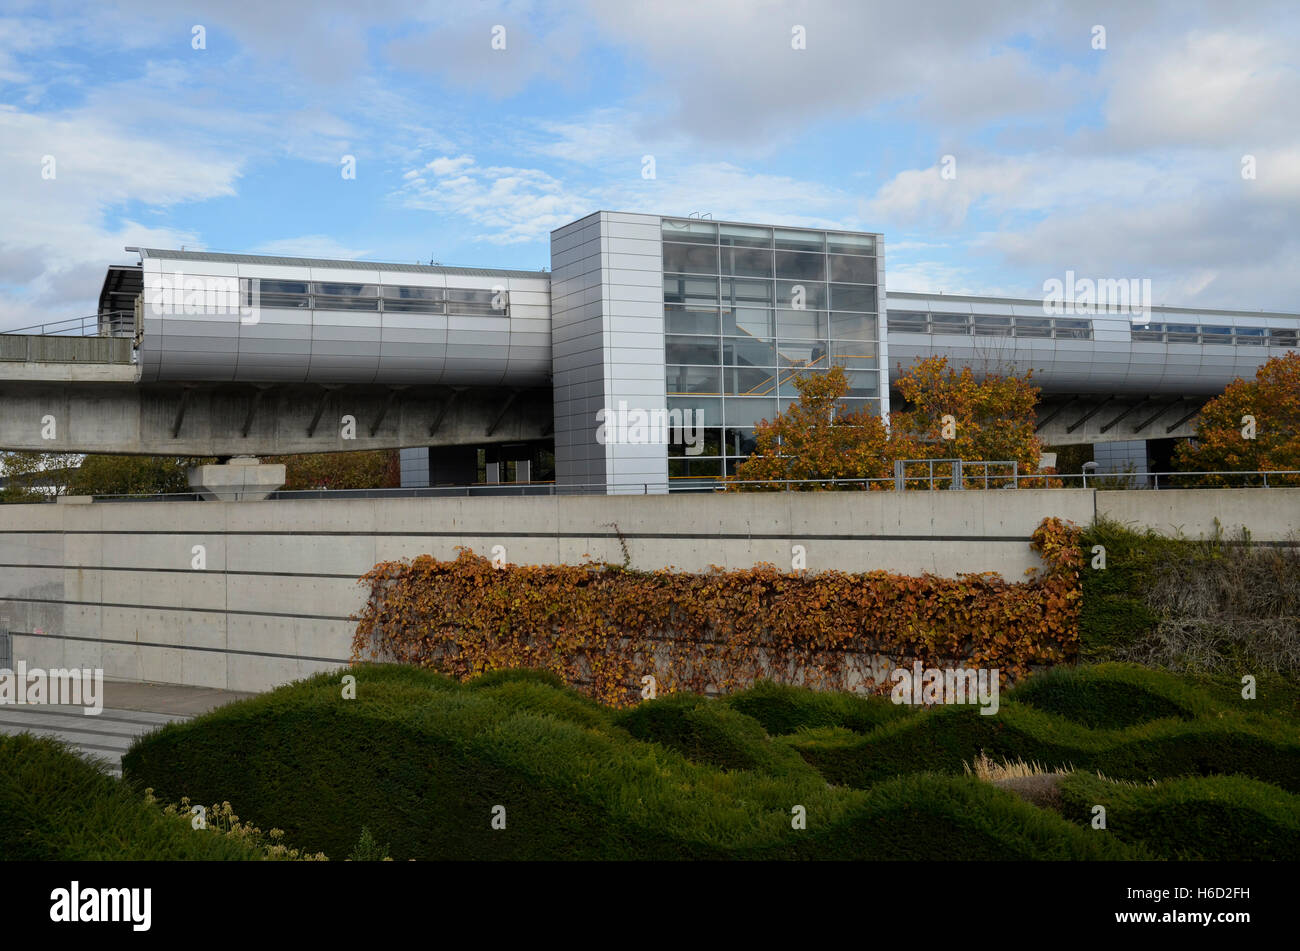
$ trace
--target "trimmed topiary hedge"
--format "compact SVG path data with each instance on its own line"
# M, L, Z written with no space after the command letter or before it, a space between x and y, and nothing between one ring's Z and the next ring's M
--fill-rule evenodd
M266 855L239 841L213 833L192 831L188 817L171 817L118 780L55 739L23 735L0 735L0 859L17 861L259 860Z
M858 733L865 733L908 714L911 709L879 696L863 696L841 692L828 692L761 681L747 689L727 696L723 700L729 707L758 721L770 735L790 734L802 729L823 726L845 728Z
M1152 785L1134 785L1112 782L1090 773L1073 773L1059 782L1061 812L1067 819L1090 827L1096 804L1106 807L1106 829L1095 834L1108 834L1128 844L1140 846L1163 858L1229 861L1282 859L1291 860L1300 854L1300 797L1267 784L1242 777L1202 777L1171 780Z
M1098 770L1111 777L1141 781L1190 775L1242 774L1300 792L1300 734L1290 722L1225 712L1192 720L1162 719L1113 730L1092 729L1010 699L1003 701L996 716L985 716L970 707L936 708L879 728L863 737L840 730L813 730L786 739L831 782L863 788L894 776L924 770L959 774L983 752L994 759L1035 761L1049 768L1073 767L1080 770Z
M124 758L124 775L137 786L152 786L166 800L229 801L254 824L283 828L289 843L338 858L349 853L365 824L376 841L389 843L393 859L475 859L1126 858L1146 854L1112 839L1103 839L969 777L908 777L865 791L830 787L815 771L797 766L750 720L718 701L666 698L607 721L577 695L530 676L496 675L491 681L461 685L435 674L401 666L355 666L356 699L342 700L341 674L321 675L162 729L138 740ZM494 806L504 806L505 828L492 828ZM806 814L806 829L793 828L797 806ZM630 731L639 731L656 742L639 742ZM728 763L725 770L702 760Z

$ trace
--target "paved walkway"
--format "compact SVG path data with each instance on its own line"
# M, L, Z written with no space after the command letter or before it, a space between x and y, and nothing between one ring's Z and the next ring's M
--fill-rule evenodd
M115 776L120 774L122 756L136 737L168 722L188 719L214 708L255 694L204 688L144 683L104 682L104 709L99 716L87 716L80 707L60 705L22 705L0 704L0 733L13 734L28 732L37 736L54 736L64 740L85 756L105 760Z

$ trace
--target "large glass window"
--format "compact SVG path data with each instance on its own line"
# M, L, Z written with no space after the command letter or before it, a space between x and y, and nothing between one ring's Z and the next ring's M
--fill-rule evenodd
M689 304L718 304L718 283L717 278L690 277L675 275L664 275L664 295L665 303Z
M723 334L731 336L749 335L770 340L775 336L775 319L773 310L760 307L737 307L726 312L723 318Z
M779 362L777 349L774 341L770 339L766 340L752 337L738 337L734 338L724 337L722 346L724 362L729 365L768 367L776 367Z
M309 285L305 282L260 279L257 283L260 307L275 308L306 308L310 306Z
M771 249L773 240L771 228L751 227L725 224L719 226L719 243L724 247L751 248L764 248Z
M864 258L833 254L828 256L830 270L829 279L835 282L866 284L877 284L876 263L876 258Z
M874 255L876 250L875 238L871 235L861 235L838 233L826 233L827 251L856 255Z
M708 245L677 244L664 241L663 247L663 271L668 272L677 272L714 275L718 273L718 253L715 246Z
M692 221L664 219L662 223L662 237L665 242L700 243L713 245L717 243L717 225L711 222L703 221Z
M720 320L718 307L703 307L695 305L677 304L665 304L665 329L668 334L708 334L717 335L720 331Z
M668 366L666 373L667 391L669 395L700 394L715 396L720 392L720 369L716 367L694 366Z
M831 312L830 317L830 337L838 339L847 339L870 342L874 346L877 341L877 317L872 314ZM891 325L893 318L892 313L890 317Z
M771 251L746 248L724 247L721 251L721 274L743 277L773 278L773 260Z
M668 335L665 338L665 363L673 364L719 365L721 360L719 340L699 337Z
M733 306L744 305L769 307L773 306L773 285L772 281L754 279L722 278L722 299Z
M880 378L876 240L870 235L833 235L810 229L780 229L674 219L663 221L664 294L666 377L669 407L704 411L710 426L725 426L726 437L710 441L705 459L688 457L676 447L669 450L670 476L690 478L731 470L754 449L753 426L788 408L797 395L796 378L837 365L849 372L851 392L844 405L878 410ZM919 314L922 330L927 329L928 315Z
M797 281L824 281L826 276L825 255L790 251L775 251L776 277Z
M827 289L825 283L809 281L794 282L790 281L776 281L777 304L781 307L795 309L801 300L804 309L827 309Z
M775 229L775 247L779 250L787 250L821 252L825 252L825 235L820 232L799 230Z
M876 312L877 298L875 287L841 284L831 284L831 305L835 310L867 312Z
M824 339L828 336L827 312L822 310L800 310L782 309L777 311L777 334L780 339L790 338L803 339Z
M776 368L761 368L732 366L724 368L724 392L728 395L769 396L776 392Z

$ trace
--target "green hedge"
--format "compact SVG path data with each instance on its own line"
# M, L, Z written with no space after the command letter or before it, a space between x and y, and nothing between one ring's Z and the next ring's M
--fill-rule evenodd
M1189 720L1161 719L1114 731L1092 729L1009 699L1002 701L998 715L986 716L971 708L937 708L885 726L862 738L841 730L813 730L786 739L831 782L862 788L898 775L921 771L960 773L983 752L995 759L1022 759L1055 768L1071 766L1081 770L1098 770L1111 777L1141 781L1190 775L1239 774L1253 777L1292 791L1300 791L1300 736L1293 723L1228 713Z
M1019 685L1008 695L1011 699L1060 716L1085 726L1103 729L1119 729L1163 718L1193 719L1199 715L1215 714L1223 708L1200 690L1171 673L1126 664L1109 663L1086 667L1058 667L1033 677Z
M21 734L14 736L0 735L0 858L7 860L65 861L208 860L258 860L265 856L240 842L211 832L194 831L186 817L168 817L161 809L56 740Z
M1240 777L1209 777L1187 778L1140 786L1111 782L1089 773L1075 773L1064 778L1060 784L1062 815L1089 828L1096 804L1106 808L1106 831L1100 832L1168 859L1243 860L1293 859L1300 854L1300 797L1261 782Z
M841 692L830 692L760 681L748 689L727 696L724 701L731 708L758 721L766 731L773 736L791 734L803 729L815 727L843 727L857 733L866 733L881 725L907 715L910 711L909 707L894 704L885 697L862 696Z
M137 787L152 786L167 800L229 801L248 822L285 829L286 842L338 858L349 853L366 825L377 841L389 843L393 859L540 859L999 858L1124 858L1144 854L1113 839L1103 839L968 777L909 777L866 791L830 787L815 771L796 768L739 714L723 706L709 714L687 700L668 698L648 703L626 725L658 739L644 743L571 692L531 676L498 675L462 686L436 674L407 667L356 666L357 699L342 700L339 674L321 675L160 730L137 741L124 758L124 774ZM690 759L662 741L688 748L692 755L756 767L725 770ZM491 829L492 807L506 806L506 829ZM806 809L807 829L792 829L792 808Z
M796 751L787 746L774 743L758 722L721 702L690 694L675 694L628 709L619 714L615 722L638 740L657 743L677 751L692 762L711 765L724 770L750 770L773 775L801 774L810 777L817 775Z

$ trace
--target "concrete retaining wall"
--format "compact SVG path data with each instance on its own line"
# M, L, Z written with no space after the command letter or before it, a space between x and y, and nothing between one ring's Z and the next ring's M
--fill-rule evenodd
M154 681L256 691L348 662L353 624L348 617L363 606L366 594L355 580L378 561L428 554L451 559L461 545L488 556L500 544L508 561L523 564L623 561L623 542L635 568L748 567L763 560L789 570L792 546L803 545L809 570L863 571L880 568L909 574L995 571L1016 580L1039 562L1028 547L1029 535L1048 514L1087 525L1097 513L1163 530L1212 531L1215 514L1228 528L1247 525L1259 540L1281 541L1300 534L1300 488L1179 492L1063 490L506 498L0 505L0 624L13 632L13 658L35 666L101 666L109 679Z

